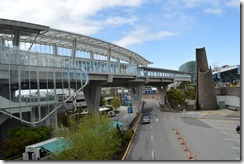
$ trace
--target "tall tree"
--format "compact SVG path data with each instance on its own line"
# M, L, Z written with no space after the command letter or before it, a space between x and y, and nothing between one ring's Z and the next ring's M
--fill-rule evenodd
M119 101L118 97L114 97L112 101L111 100L111 104L115 109L116 111L118 107L119 108L121 106L120 99Z
M114 154L118 152L120 148L121 144L121 139L118 134L116 129L113 128L111 120L106 116L92 115L88 115L83 117L79 120L70 119L69 121L70 127L64 128L58 130L60 136L64 137L66 142L63 151L56 155L52 155L50 159L57 160L111 160Z

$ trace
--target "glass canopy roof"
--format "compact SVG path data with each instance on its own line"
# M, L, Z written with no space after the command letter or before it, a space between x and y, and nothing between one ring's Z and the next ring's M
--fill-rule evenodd
M60 30L51 28L47 26L24 22L4 19L0 19L0 39L9 40L13 40L13 36L16 32L20 32L20 39L19 37L20 42L25 42L30 43L50 45L55 45L61 47L83 51L90 52L101 55L108 56L110 51L110 58L118 59L135 65L142 66L146 66L152 63L136 53L124 48L114 44L101 40L87 36L75 33Z

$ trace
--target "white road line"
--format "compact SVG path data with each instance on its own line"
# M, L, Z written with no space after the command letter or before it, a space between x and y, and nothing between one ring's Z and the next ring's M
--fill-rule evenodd
M156 121L158 121L158 118L156 118Z
M152 160L154 160L154 151L152 149Z
M240 148L238 147L231 147L232 149L236 149L240 150Z
M151 136L151 140L153 141L153 136Z

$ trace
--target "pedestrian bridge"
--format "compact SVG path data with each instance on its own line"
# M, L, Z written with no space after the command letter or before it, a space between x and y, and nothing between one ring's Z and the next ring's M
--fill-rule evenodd
M0 124L10 117L20 120L22 122L30 124L40 124L44 122L50 124L51 120L56 120L58 109L68 101L73 100L80 91L84 92L85 98L89 109L92 114L98 112L98 99L100 99L101 87L120 86L132 88L132 95L137 94L140 100L141 91L143 85L153 85L159 87L164 87L169 84L178 81L190 81L190 75L189 73L166 69L147 67L152 63L136 53L119 46L94 38L70 32L54 29L46 26L12 20L0 19L0 113ZM138 109L141 103L136 102ZM67 94L64 90L68 90Z

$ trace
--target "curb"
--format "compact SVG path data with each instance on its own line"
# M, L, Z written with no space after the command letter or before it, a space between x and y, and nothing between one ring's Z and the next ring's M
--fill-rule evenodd
M126 157L130 148L134 138L135 134L137 130L137 128L141 119L142 113L141 114L140 112L139 117L136 123L135 128L131 128L134 130L134 133L129 143L123 156L121 160L125 160Z

